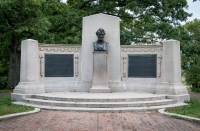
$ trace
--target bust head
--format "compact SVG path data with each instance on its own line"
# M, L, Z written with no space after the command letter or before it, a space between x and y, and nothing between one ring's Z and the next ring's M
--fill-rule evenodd
M105 33L104 29L100 28L96 31L96 34L98 38L99 39L95 42L93 42L94 51L107 51L108 43L103 40Z
M105 33L104 29L100 28L99 28L96 33L96 34L98 38L98 40L102 41L104 37Z

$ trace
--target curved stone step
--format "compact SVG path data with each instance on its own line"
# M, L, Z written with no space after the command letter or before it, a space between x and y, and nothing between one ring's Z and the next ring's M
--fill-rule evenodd
M173 104L177 102L174 100L166 99L150 101L145 101L127 102L81 102L83 101L77 102L59 101L49 100L45 100L29 98L27 98L22 100L26 103L27 103L39 105L55 106L64 107L80 107L97 108L107 108L124 107L134 107L157 106L171 104Z
M51 106L38 105L26 103L20 102L13 102L13 104L22 105L32 106L35 107L45 109L52 110L67 111L71 111L88 112L127 112L142 111L146 111L162 109L167 108L172 108L182 106L188 105L185 103L179 103L166 105L158 106L142 107L129 107L113 108L90 108L74 107L67 107Z
M127 95L126 97L126 94L122 96L109 96L111 97L102 96L98 94L94 95L96 93L92 94L95 97L89 97L82 95L84 96L79 95L75 96L60 96L48 95L44 94L38 95L39 94L30 96L28 97L38 99L44 100L48 100L63 101L80 102L129 102L144 101L148 101L159 100L166 99L166 95L152 95L154 94L147 95L135 96Z

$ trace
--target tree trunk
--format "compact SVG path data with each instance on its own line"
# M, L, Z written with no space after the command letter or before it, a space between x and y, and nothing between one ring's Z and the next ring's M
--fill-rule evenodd
M19 37L13 37L12 43L10 49L10 57L9 64L8 79L8 87L11 87L9 88L17 86L18 82L19 84L20 78L20 59L21 53L18 48L19 48L20 42L21 44Z

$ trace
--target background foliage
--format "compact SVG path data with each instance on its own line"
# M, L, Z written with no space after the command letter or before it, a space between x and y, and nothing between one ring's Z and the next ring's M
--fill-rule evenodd
M187 32L188 33L188 37L187 42L184 43L183 41L182 46L182 54L183 64L185 68L186 66L186 80L187 84L191 85L192 89L192 91L196 92L200 92L200 20L196 19L195 20L187 23L183 26Z

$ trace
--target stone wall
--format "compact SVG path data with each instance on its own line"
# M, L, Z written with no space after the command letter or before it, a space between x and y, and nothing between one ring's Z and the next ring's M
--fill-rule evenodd
M39 44L39 49L38 47L40 62L40 80L43 84L46 92L59 92L68 91L72 92L76 91L76 87L81 77L81 45L74 45L56 44ZM72 77L45 77L45 65L44 60L45 58L45 54L73 54L74 60L74 76Z
M161 81L162 74L161 71L162 66L161 65L163 54L163 45L121 45L121 77L123 85L124 90L126 91L141 92L145 92L156 93L156 90L158 85ZM157 64L156 62L157 68L157 77L155 78L136 78L128 77L128 55L145 55L143 54L149 55L153 54L157 55Z
M38 58L40 77L39 75L39 80L43 85L45 89L45 92L60 92L67 91L71 92L80 91L88 92L91 87L91 85L79 85L85 83L81 81L85 78L81 78L83 70L82 63L84 62L80 59L83 58L81 50L83 50L82 49L81 45L76 45L54 44L39 44L38 47ZM156 90L158 86L161 82L162 74L161 70L162 66L161 64L163 55L163 45L142 45L144 46L138 45L122 45L120 49L120 53L119 53L121 57L120 60L120 75L116 76L120 78L120 80L116 81L112 81L112 79L108 79L108 87L112 89L112 92L124 91L139 92L143 92L156 93ZM157 77L155 78L132 78L128 77L128 55L132 55L133 54L156 54L157 56ZM45 77L44 58L45 54L73 54L74 56L74 77ZM85 86L85 87L80 90L80 86ZM92 83L92 79L87 82ZM93 68L88 64L87 66L91 68Z

